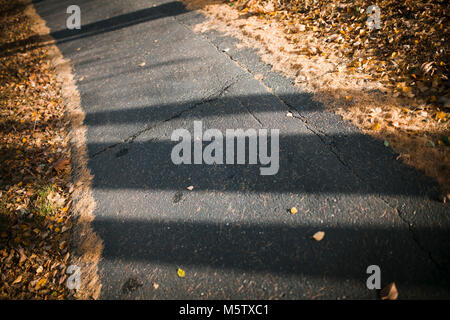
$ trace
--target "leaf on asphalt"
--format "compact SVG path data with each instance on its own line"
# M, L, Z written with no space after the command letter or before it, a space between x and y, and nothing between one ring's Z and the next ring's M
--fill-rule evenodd
M325 232L321 231L316 232L313 236L313 237L316 241L320 241L323 240L324 236L325 236Z
M291 215L292 214L296 214L298 211L296 207L292 207L290 210Z
M380 291L380 295L382 300L396 300L398 297L398 291L396 287L395 282L393 282L389 284Z
M185 277L185 271L179 268L178 267L177 273L178 277L183 278Z

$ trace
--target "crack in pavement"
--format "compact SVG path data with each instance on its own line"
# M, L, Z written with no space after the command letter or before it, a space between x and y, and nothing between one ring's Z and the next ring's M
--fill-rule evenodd
M380 197L385 203L396 211L398 215L402 222L406 224L408 227L408 231L410 232L412 239L419 249L426 254L427 254L428 258L442 273L446 278L446 280L450 282L450 270L449 270L445 268L435 259L430 251L425 248L419 240L416 235L416 231L414 229L414 224L407 220L402 211L398 208L394 208L388 203L389 202L381 197Z
M136 138L145 133L157 127L174 119L178 118L182 115L193 110L198 107L206 103L210 103L215 101L222 97L225 92L231 87L241 81L247 74L239 74L227 82L221 87L217 90L215 90L208 95L204 98L183 110L163 120L159 121L153 125L147 127L131 135L119 142L110 145L96 152L92 155L92 159L103 153L107 151L115 148L121 145L129 143L133 143Z

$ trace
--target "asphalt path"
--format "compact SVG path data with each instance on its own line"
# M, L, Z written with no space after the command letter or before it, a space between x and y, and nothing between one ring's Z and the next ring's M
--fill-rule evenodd
M378 292L367 288L367 266L380 266L382 286L395 280L401 298L450 298L450 216L448 206L438 201L439 189L435 182L398 161L394 152L335 115L294 86L291 80L271 71L271 67L261 62L254 50L236 47L237 40L214 31L198 35L192 31L193 26L205 19L199 13L187 11L181 3L173 1L113 0L106 1L70 0L35 0L35 7L47 23L63 55L71 60L86 117L89 167L94 177L93 191L96 202L94 229L104 241L104 252L99 264L102 287L102 299L378 299ZM279 129L279 172L274 175L260 175L261 164L174 164L171 159L172 148L178 143L170 140L175 129L184 128L193 133L195 121L202 121L203 130L217 129L224 133L229 129ZM67 7L74 4L81 8L81 30L66 29ZM311 237L318 231L325 231L325 237L320 243ZM186 272L184 279L177 275L178 267ZM299 212L293 215L288 211L294 205ZM263 75L262 83L255 79L255 75Z

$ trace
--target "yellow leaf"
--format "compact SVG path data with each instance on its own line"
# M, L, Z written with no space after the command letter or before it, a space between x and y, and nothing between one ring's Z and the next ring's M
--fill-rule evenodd
M411 87L406 86L402 86L402 88L401 88L403 92L407 93L407 92L411 91Z
M445 120L446 116L446 113L444 112L437 112L436 115L436 119L439 120Z
M291 214L296 214L298 211L296 207L292 207L290 210Z
M375 131L379 130L381 127L380 123L376 123L371 129Z
M180 278L184 278L185 276L185 271L179 268L178 267L177 274Z
M47 283L47 279L45 278L41 278L43 279L40 279L36 285L37 286L34 288L39 289L42 287Z

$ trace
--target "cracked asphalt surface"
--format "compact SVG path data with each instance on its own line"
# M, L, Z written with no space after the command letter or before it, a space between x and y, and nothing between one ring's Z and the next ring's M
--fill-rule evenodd
M170 1L117 0L101 1L35 0L35 7L47 23L63 55L72 62L86 117L89 166L94 176L93 189L96 204L94 229L104 241L103 257L99 265L102 288L102 299L377 299L377 292L366 288L367 266L380 265L382 286L395 280L401 298L449 298L450 242L450 218L448 206L437 201L438 185L423 174L398 162L393 151L332 114L285 78L260 61L254 49L236 49L237 40L213 31L202 34L193 33L192 27L204 19L199 13L187 11L181 3ZM170 155L175 143L169 140L174 129L185 128L192 132L194 120L202 120L204 129L280 129L280 170L275 176L260 176L259 165L173 165ZM81 6L82 30L66 30L66 8L73 4ZM310 237L318 230L326 232L325 239L318 243ZM177 267L186 270L186 278L177 277ZM293 205L299 209L294 216L287 212ZM262 83L254 78L256 74L263 74ZM194 185L192 192L185 188Z

